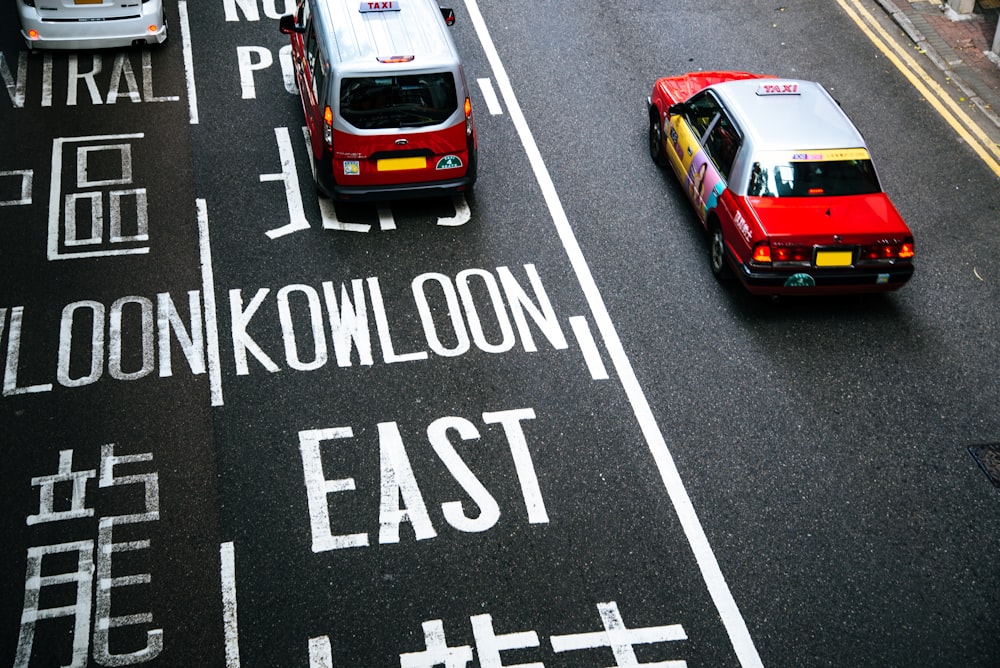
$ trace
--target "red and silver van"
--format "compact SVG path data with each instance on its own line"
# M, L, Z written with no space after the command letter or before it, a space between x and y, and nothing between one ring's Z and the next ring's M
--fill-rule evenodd
M447 27L454 22L454 12L439 7L434 0L301 0L295 14L282 17L279 28L291 38L296 77L311 143L317 189L335 199L380 199L446 195L470 190L476 179L477 139L469 92L461 62Z

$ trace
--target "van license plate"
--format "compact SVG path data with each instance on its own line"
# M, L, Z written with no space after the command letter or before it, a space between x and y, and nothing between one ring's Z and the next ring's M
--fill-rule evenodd
M74 5L86 5L103 4L103 0L74 0Z
M377 171L396 171L401 170L426 169L426 157L422 156L414 157L392 158L379 159L377 162Z

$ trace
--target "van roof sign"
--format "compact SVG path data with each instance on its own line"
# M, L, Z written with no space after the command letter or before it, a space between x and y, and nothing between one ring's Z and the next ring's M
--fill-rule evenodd
M366 0L361 0L359 11L363 13L389 11L400 11L400 0L374 0L370 1Z

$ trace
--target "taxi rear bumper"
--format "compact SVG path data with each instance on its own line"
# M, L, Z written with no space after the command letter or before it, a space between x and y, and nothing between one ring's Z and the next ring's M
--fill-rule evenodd
M736 276L752 294L765 295L786 295L872 293L894 291L903 286L914 274L914 266L911 262L875 267L858 267L831 269L804 268L797 271L793 269L763 269L740 263L736 265Z

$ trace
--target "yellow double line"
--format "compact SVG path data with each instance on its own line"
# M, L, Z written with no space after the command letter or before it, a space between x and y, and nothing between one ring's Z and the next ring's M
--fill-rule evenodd
M860 0L836 0L847 14L878 49L889 59L911 84L932 106L996 175L1000 178L1000 148L981 127L938 83L931 78L906 49L898 44L863 6Z

